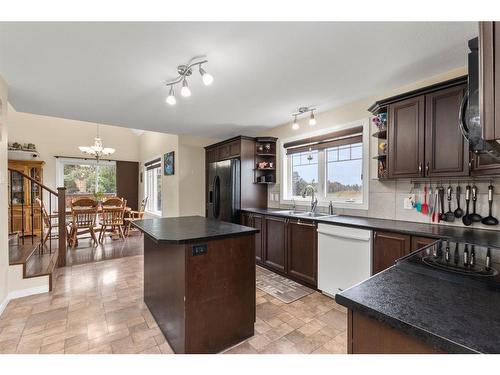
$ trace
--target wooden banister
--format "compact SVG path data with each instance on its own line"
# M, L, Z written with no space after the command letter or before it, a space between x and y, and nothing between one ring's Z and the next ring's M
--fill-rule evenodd
M9 171L11 172L15 172L21 175L25 178L37 184L42 188L46 190L52 194L56 196L58 196L58 193L48 187L44 185L40 182L28 175L15 169L8 168Z

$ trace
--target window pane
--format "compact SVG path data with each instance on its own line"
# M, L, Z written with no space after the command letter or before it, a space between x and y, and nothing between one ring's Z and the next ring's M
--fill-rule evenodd
M145 185L144 187L145 197L148 197L147 206L147 211L162 214L161 188L161 178L162 172L161 167L151 169L145 171L145 180L144 178Z
M299 158L292 158L292 196L300 196L304 191L307 185L313 186L316 192L318 188L318 151L313 151L309 152L298 153Z
M336 147L327 150L327 161L337 161L338 159L338 147Z
M362 189L362 147L360 143L357 144L339 147L339 156L338 160L328 156L327 165L327 184L326 191L327 199L339 202L345 202L362 203L363 198ZM336 148L327 150L328 155L334 154Z
M99 183L98 190L105 193L116 193L116 165L105 165L98 167L99 173Z
M93 165L79 164L65 164L63 172L64 174L64 186L67 190L67 194L92 194L95 192L96 174L96 170Z

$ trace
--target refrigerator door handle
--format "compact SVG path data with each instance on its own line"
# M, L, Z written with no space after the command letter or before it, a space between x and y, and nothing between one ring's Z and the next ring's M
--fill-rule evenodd
M213 213L214 218L218 218L220 213L220 180L219 176L215 176L214 178L213 185L214 186L213 191L214 196Z

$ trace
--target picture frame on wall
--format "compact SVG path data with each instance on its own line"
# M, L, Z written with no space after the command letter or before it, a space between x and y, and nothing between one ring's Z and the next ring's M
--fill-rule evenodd
M174 165L175 167L175 160L174 151L164 154L164 175L168 176L169 175L174 175L175 170Z

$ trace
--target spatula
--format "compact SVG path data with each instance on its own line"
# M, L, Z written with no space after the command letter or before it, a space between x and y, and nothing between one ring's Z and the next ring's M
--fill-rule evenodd
M427 186L424 186L424 202L421 207L421 213L427 215L429 208L428 204L427 203Z

